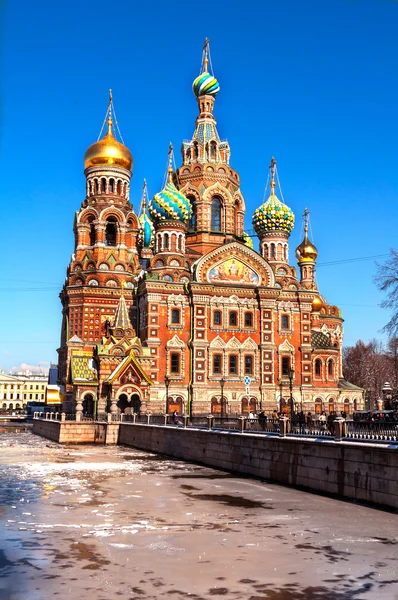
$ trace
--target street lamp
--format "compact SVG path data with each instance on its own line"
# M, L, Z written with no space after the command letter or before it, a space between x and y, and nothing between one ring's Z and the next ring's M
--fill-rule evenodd
M221 392L221 416L223 416L224 412L224 386L226 381L225 380L223 376L220 380Z
M292 391L294 374L294 370L291 366L288 373L289 379L290 401L290 405L291 421L293 421L294 406L293 405L293 396Z
M166 407L165 414L168 414L168 408L169 404L168 399L168 393L170 382L170 378L166 375L164 379L165 384L166 388Z

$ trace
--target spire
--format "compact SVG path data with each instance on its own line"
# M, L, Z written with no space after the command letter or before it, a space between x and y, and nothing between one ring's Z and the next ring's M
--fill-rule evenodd
M144 183L143 183L141 203L140 212L139 214L145 214L148 200L147 183L145 177L144 179Z
M202 64L203 62L202 73L203 73L208 71L209 55L209 40L206 36L205 42L203 48L203 55Z
M172 183L173 177L173 146L171 141L169 145L168 158L168 164L169 162L168 169L168 177L167 179L168 183Z
M126 303L123 291L126 284L122 281L121 288L121 294L116 312L114 321L113 328L119 328L123 329L132 328L131 324Z

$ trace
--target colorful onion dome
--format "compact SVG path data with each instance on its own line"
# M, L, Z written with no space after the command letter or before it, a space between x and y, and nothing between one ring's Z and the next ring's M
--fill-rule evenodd
M148 205L149 212L154 222L159 222L163 220L170 220L187 222L191 219L192 210L190 202L174 185L169 174L169 181L161 192L155 195Z
M154 238L154 227L152 222L146 212L143 212L139 218L140 227L139 232L137 238L138 245L144 248L149 248L153 246Z
M104 137L90 146L87 150L84 157L84 163L85 169L94 166L105 166L109 165L121 167L130 171L132 170L133 162L132 154L126 146L121 143L114 137L112 129L112 118L109 114L108 123L108 130Z
M217 79L208 72L203 72L194 80L192 88L194 93L197 97L204 95L216 96L220 90L220 86Z
M258 235L266 232L275 231L284 231L290 234L294 226L294 213L288 206L279 200L274 191L274 187L271 187L271 195L265 203L255 210L252 221L254 228Z
M250 248L253 249L253 243L252 239L248 233L244 232L242 237L243 237L244 244Z

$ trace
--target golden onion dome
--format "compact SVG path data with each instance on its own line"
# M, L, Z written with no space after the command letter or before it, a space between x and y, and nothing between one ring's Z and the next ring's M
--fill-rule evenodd
M299 263L302 262L314 262L318 255L318 251L315 245L308 239L308 234L306 229L304 239L301 243L296 250L296 257Z
M312 312L320 312L324 305L322 300L319 296L315 296L312 303Z
M85 169L95 166L107 166L105 165L121 167L130 171L132 170L133 162L132 154L126 146L118 141L113 134L112 127L112 119L109 115L108 122L108 130L104 137L93 144L87 149L84 158L84 163Z

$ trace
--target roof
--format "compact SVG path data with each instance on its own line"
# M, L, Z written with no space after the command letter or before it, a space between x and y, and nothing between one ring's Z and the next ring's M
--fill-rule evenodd
M353 384L349 382L344 379L339 379L338 386L339 389L357 391L363 391L363 388L360 387Z
M122 362L118 365L106 381L111 383L124 372L128 365L131 364L135 367L136 372L140 375L141 379L144 379L150 386L153 382L152 381L145 372L135 357L133 351L130 351L130 354L126 356Z
M312 347L315 349L326 349L331 348L333 347L330 340L328 336L323 333L319 331L312 330L311 333L312 338L311 336Z
M97 372L94 367L93 363L93 359L87 356L71 356L71 371L72 381L75 385L76 383L83 384L89 384L98 383L98 379Z

